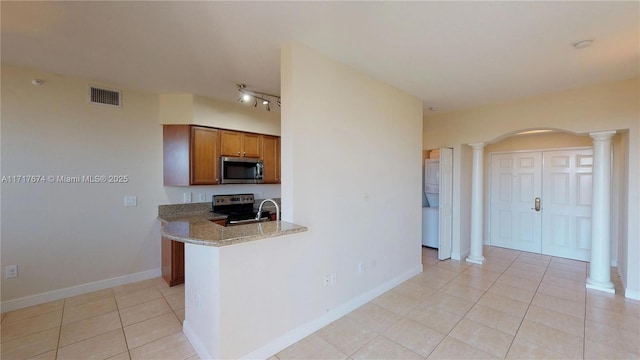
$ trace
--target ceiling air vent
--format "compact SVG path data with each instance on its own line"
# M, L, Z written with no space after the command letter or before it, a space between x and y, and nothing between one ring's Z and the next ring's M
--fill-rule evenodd
M121 92L100 88L94 86L90 86L90 103L97 104L119 107L121 106Z

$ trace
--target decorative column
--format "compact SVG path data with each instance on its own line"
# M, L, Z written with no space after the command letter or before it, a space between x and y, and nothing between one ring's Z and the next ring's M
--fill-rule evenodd
M478 264L483 264L484 260L483 253L483 169L483 153L484 143L473 143L468 145L473 149L472 177L471 222L470 255L465 261Z
M586 288L612 293L616 293L610 277L610 241L611 163L611 139L617 131L602 131L588 134L593 138L592 202L591 256L589 276L586 283Z

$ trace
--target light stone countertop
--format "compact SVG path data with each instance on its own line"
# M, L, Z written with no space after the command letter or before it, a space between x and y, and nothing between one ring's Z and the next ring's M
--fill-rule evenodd
M222 247L246 242L308 231L306 227L283 221L272 221L226 227L216 224L210 220L224 219L224 215L216 214L209 212L197 212L199 213L184 214L169 216L158 216L163 225L161 231L162 236L166 237L172 240L199 245Z

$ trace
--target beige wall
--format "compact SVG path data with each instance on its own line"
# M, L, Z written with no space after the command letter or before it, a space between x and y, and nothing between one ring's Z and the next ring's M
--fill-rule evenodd
M175 99L161 95L123 89L122 109L88 104L88 84L100 85L88 80L61 76L34 70L2 65L1 156L2 175L128 175L130 181L125 184L2 184L1 193L1 265L18 264L20 277L2 280L2 311L148 277L158 276L160 265L159 223L156 219L158 204L181 203L185 192L191 192L195 203L201 194L209 202L212 195L245 192L254 193L258 197L280 197L280 185L233 185L178 187L164 187L162 183L162 128L159 119L180 117L188 124L189 108L195 108L195 113L217 113L216 118L202 114L203 124L223 127L221 118L243 119L242 124L234 129L279 134L279 126L274 119L280 113L246 109L240 105L197 98L194 107L192 95L182 95ZM137 196L137 207L123 207L124 196ZM45 81L41 87L30 83L36 77ZM161 97L165 106L159 106Z
M262 107L256 108L243 104L232 103L190 94L160 94L159 99L160 104L159 111L160 124L193 124L272 135L280 136L280 113L277 109L267 112Z
M251 244L220 249L221 268L234 268L220 279L223 300L220 355L225 358L235 358L264 343L278 339L280 344L316 327L335 314L365 302L383 287L421 271L421 175L422 105L420 100L335 62L312 50L298 45L284 46L281 54L282 114L282 204L285 219L309 227L308 232ZM324 287L323 278L330 273L336 273L336 285ZM240 289L233 287L235 278L252 285ZM245 306L257 293L260 304ZM364 267L364 273L357 272L360 261ZM252 337L242 336L251 330Z
M470 201L464 180L471 177L471 159L468 144L476 142L492 143L524 130L545 128L556 129L582 135L595 131L620 130L628 132L628 142L623 153L618 153L619 159L628 164L627 173L622 175L628 179L628 188L620 189L622 197L628 199L628 206L621 215L629 220L626 228L619 229L618 235L625 247L619 249L619 261L618 266L630 295L640 297L640 224L637 220L640 216L640 200L638 180L640 176L640 86L638 78L623 81L602 84L498 104L439 114L430 113L425 117L423 145L425 149L445 146L454 147L454 193L459 192L454 198L454 254L457 246L460 258L467 256L469 238L461 236L459 229L469 227L468 216ZM623 179L614 178L614 183L621 183ZM623 208L619 202L614 207Z
M552 133L546 133L527 135L515 135L487 145L484 150L485 156L485 166L488 162L489 154L495 152L506 152L524 150L546 150L573 147L592 147L592 139L587 135L577 135L561 132L554 132ZM489 168L485 167L485 171Z
M162 141L161 128L158 124L158 95L123 89L123 107L119 108L88 104L88 81L2 65L2 175L64 175L69 176L92 175L128 175L129 181L123 184L86 184L65 183L27 184L2 184L2 265L18 264L20 277L2 280L2 301L14 299L127 275L157 270L160 266L159 225L155 217L158 204L167 202L162 185ZM137 196L137 207L123 207L123 198L127 195ZM45 81L41 87L30 83L36 77Z
M195 96L194 101L194 123L201 125L210 126L227 129L238 130L280 136L280 113L275 105L273 110L268 112L261 106L257 108L252 107L247 104L231 103L199 96Z

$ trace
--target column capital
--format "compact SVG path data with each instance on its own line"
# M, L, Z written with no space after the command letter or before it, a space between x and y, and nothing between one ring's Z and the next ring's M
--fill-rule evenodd
M589 133L589 136L593 138L595 140L606 140L611 139L616 133L615 129L610 131L606 131L594 132Z
M468 144L472 149L477 150L482 150L486 144L482 142L478 142L480 143L470 143Z

